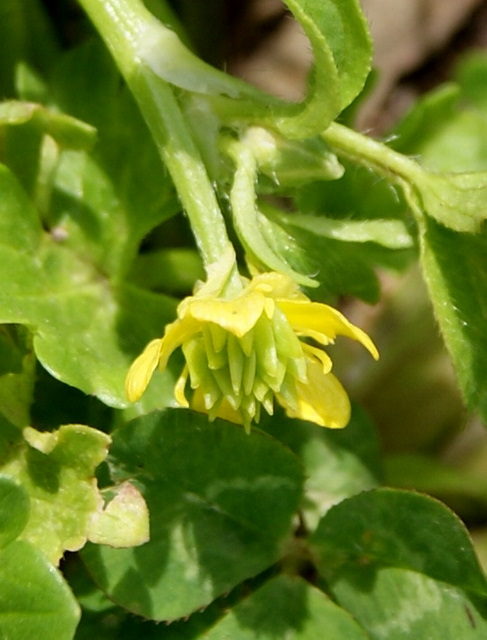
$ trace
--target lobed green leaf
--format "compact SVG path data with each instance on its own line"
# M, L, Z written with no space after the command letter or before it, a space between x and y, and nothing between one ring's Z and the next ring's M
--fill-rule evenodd
M285 544L291 532L292 521L301 493L301 471L297 459L276 441L256 431L248 437L243 428L218 420L209 424L207 417L184 410L167 410L136 419L114 433L110 461L115 482L131 477L140 489L150 509L150 542L136 549L124 550L88 545L81 554L96 582L118 604L147 618L169 620L185 616L209 603L244 580L268 568L282 557Z
M21 532L21 538L35 545L53 563L57 563L66 550L77 550L85 544L92 514L99 509L101 500L94 475L95 469L105 456L110 438L103 433L82 425L66 425L52 433L41 433L29 427L24 430L24 438L2 444L0 474L20 484L30 499L29 517Z
M109 405L126 406L124 379L131 361L150 339L161 334L165 325L173 316L175 304L171 299L130 286L111 282L72 247L66 246L54 236L43 233L35 211L15 179L6 168L0 168L0 187L3 191L1 223L2 237L0 244L0 322L24 324L34 329L34 348L39 359L55 377L84 391L96 395ZM161 403L169 401L167 389L157 400ZM142 307L146 310L142 320L139 311Z

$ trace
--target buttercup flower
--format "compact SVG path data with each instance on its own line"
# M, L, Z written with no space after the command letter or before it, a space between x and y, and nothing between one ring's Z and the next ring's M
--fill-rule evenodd
M350 403L344 388L331 372L333 362L322 348L333 343L337 335L343 335L361 342L377 360L379 354L368 336L336 310L327 305L310 301L290 277L276 273L259 274L249 281L242 279L245 287L232 297L220 295L234 265L234 252L229 252L212 270L206 283L179 304L176 320L167 326L163 338L151 341L132 365L126 378L126 393L131 402L138 400L145 390L155 369L164 369L172 353L181 346L186 363L175 387L175 396L179 405L207 413L211 420L218 416L243 425L249 431L251 423L259 422L261 407L271 415L276 400L289 415L330 428L344 427L350 418Z

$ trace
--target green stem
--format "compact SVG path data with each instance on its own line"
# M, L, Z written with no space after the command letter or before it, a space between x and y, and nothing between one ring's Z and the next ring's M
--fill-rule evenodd
M79 0L81 4L107 45L116 63L132 92L150 129L161 156L173 180L184 208L189 218L201 255L206 266L218 260L229 244L225 222L204 164L171 86L153 73L143 62L140 55L140 47L144 37L157 21L145 8L139 0ZM235 287L238 283L238 273L236 269L232 281Z
M411 183L422 171L421 167L413 160L397 152L383 144L371 138L337 123L332 123L322 135L323 139L335 150L358 163L374 169L389 178L398 179L402 182Z

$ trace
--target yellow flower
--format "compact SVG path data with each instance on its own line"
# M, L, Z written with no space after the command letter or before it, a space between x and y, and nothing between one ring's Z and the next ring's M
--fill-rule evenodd
M198 289L194 295L183 300L178 307L176 320L167 326L163 338L151 341L132 365L126 378L126 393L131 402L138 400L145 390L155 369L164 369L172 353L181 346L186 363L175 387L175 396L179 405L207 413L211 419L219 417L242 424L249 430L251 424L259 421L261 406L269 415L273 413L275 400L281 405L289 416L313 422L321 426L339 428L347 424L350 414L349 399L341 384L331 372L333 362L322 347L333 343L337 335L343 335L361 342L377 360L378 353L370 338L335 309L327 305L310 301L290 277L276 273L266 273L255 276L251 281L243 280L245 287L232 297L220 296L235 260L232 254L223 257L210 273L208 281Z

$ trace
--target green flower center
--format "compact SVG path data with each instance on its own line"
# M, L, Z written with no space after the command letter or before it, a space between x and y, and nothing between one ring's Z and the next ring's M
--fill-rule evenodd
M222 402L226 400L233 411L239 413L245 426L249 430L251 422L259 422L261 405L271 415L274 407L274 393L283 396L291 406L296 405L296 380L306 382L306 361L301 344L282 312L277 307L270 318L264 311L251 329L240 338L212 321L204 324L200 333L189 340L182 346L188 369L191 389L200 391L205 408L211 419L217 415Z

